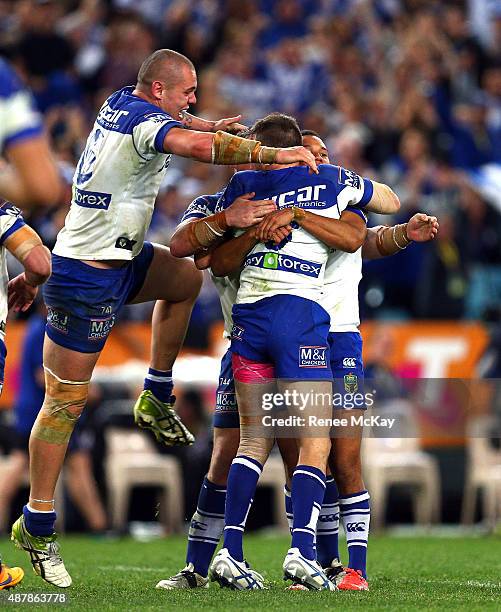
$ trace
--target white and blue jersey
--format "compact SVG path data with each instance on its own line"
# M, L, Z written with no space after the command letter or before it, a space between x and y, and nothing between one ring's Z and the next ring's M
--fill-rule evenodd
M71 206L53 251L56 255L72 259L95 260L131 260L140 253L150 224L156 197L171 156L165 153L163 147L164 138L170 129L183 127L181 123L154 105L133 94L133 87L126 87L110 95L101 108L76 169L73 181Z
M218 204L218 210L223 210L250 187L256 194L254 199L273 199L279 208L296 206L325 217L339 219L343 211L350 206L364 207L370 200L373 192L372 183L367 179L363 179L351 171L333 165L321 165L319 174L310 174L309 168L302 166L288 167L283 169L257 172L253 171L238 172L232 178ZM255 302L261 299L281 294L293 295L316 301L321 299L324 279L325 267L330 250L326 245L296 224L290 236L279 245L258 243L250 252L244 262L237 299L238 304ZM353 212L364 214L354 207Z
M240 286L233 312L232 351L254 361L273 364L277 378L305 379L309 378L330 379L330 350L327 340L330 324L329 314L319 303L322 299L325 268L330 250L326 245L296 224L292 224L294 228L290 236L279 245L258 243L247 256L240 276ZM373 192L372 182L338 166L322 165L318 175L310 174L308 168L297 166L272 171L256 172L251 171L238 173L232 178L218 205L219 209L227 208L239 195L253 191L256 199L272 198L279 207L297 206L337 220L348 206L364 207L370 200ZM365 216L358 208L352 208L353 212Z
M230 351L228 349L222 358L218 386L216 393L216 403L213 421L214 427L225 428L239 428L239 421ZM218 292L224 321L224 337L230 338L232 326L232 308L237 296L239 281L239 272L226 277L215 277L211 272L211 277ZM199 196L189 205L182 218L181 224L193 220L205 218L215 213L217 204L223 192L219 192L215 194Z
M40 135L43 131L41 117L35 109L31 95L22 85L19 79L13 70L4 60L0 58L0 152L4 151L14 144L20 142L24 139Z
M5 203L0 208L0 313L0 394L3 386L5 361L6 356L5 339L6 322L8 311L8 283L9 279L8 275L6 251L4 244L5 240L25 225L19 209L10 203Z

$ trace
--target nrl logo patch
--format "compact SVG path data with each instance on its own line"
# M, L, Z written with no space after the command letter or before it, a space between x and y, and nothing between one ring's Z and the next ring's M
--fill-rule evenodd
M358 389L358 379L357 375L350 373L351 374L346 374L344 377L344 385L345 391L351 393L355 393Z

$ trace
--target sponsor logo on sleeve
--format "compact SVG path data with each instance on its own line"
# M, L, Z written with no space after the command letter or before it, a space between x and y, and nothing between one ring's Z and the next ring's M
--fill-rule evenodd
M94 341L106 339L110 332L115 322L115 315L113 315L105 319L91 319L89 324L88 339Z
M223 411L230 411L235 409L237 405L235 392L226 392L218 391L216 398L216 410L220 412Z
M81 207L102 210L108 210L111 203L112 195L106 193L87 191L75 187L73 201Z
M327 348L326 346L299 346L299 367L306 368L327 368L326 352Z
M341 167L339 167L339 173L338 180L339 184L345 185L357 189L361 189L361 179L359 175L352 171Z
M47 324L62 333L67 334L69 330L69 315L66 313L50 307L47 308L48 311L47 316Z

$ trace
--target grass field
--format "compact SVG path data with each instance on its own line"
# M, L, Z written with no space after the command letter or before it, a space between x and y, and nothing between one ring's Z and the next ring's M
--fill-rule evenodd
M257 592L237 592L221 589L215 583L207 590L169 592L153 588L157 581L179 570L184 559L185 540L179 537L145 543L139 543L130 539L112 540L98 540L85 537L66 536L61 539L63 556L73 579L73 587L64 591L69 597L69 604L61 609L100 611L193 610L243 611L270 610L278 611L342 609L347 610L436 610L440 609L501 610L501 540L494 538L408 538L372 537L370 547L370 592L355 593L343 592L286 592L281 574L281 564L289 542L286 538L260 536L247 537L247 554L252 566L264 574L270 585L269 590ZM0 593L0 607L4 606L5 593L62 592L44 582L30 570L27 557L4 538L0 543L0 549L10 565L19 564L27 571L23 583L15 589ZM9 605L7 609L52 609L60 607L25 605Z

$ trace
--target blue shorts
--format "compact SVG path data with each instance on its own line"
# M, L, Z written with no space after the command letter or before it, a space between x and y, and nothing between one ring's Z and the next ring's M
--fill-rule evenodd
M329 362L329 347L327 339L330 323L330 318L327 312L314 301L291 295L277 295L249 304L233 305L233 325L231 341L231 351L248 359L263 363L273 363L276 379L303 380L331 380L331 373Z
M343 402L340 401L338 406L334 401L335 408L349 408L366 409L365 401L356 402L356 406L347 399L348 394L364 394L364 370L362 356L362 338L360 332L331 332L328 336L330 351L330 361L333 380L333 389L334 397L340 394L345 397Z
M139 255L121 268L102 269L93 267L79 260L52 255L52 275L43 288L43 297L48 309L46 333L55 343L69 349L83 353L94 353L102 350L109 334L122 307L133 300L143 285L154 254L153 244L145 242Z
M221 360L221 368L220 372L219 383L216 394L216 405L214 413L213 423L214 427L223 428L239 428L239 416L234 383L231 354L229 348Z

